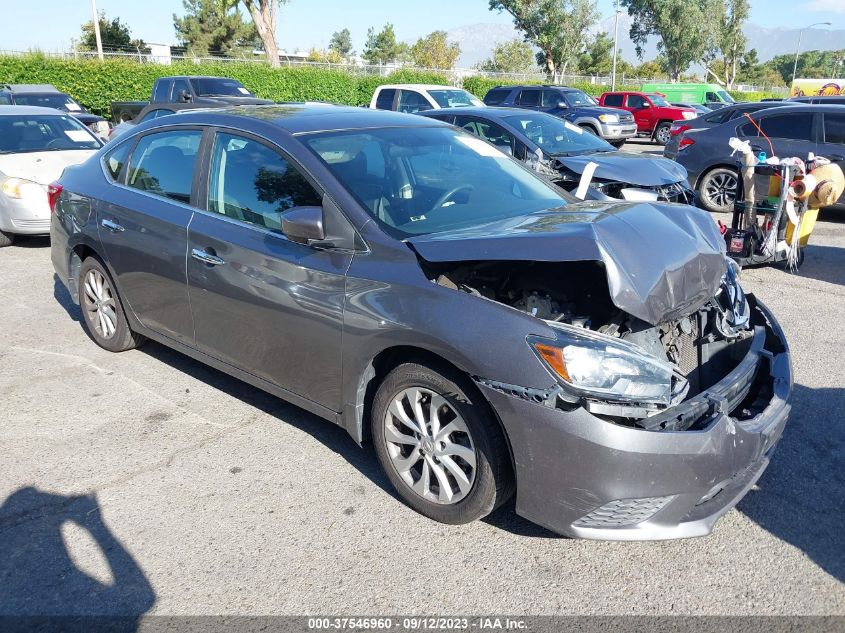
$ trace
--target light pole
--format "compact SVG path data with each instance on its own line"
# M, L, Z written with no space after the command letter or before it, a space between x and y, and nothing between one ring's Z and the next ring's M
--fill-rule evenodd
M103 53L101 35L99 25L99 18L96 6L96 0L91 0L92 9L93 17L93 24L98 55L100 61L104 60Z
M818 22L805 27L799 31L799 35L798 42L796 47L796 51L794 64L792 76L792 83L794 83L796 75L797 67L802 35L804 30L807 30L815 26L824 25L829 26L833 23L829 22Z
M611 78L612 82L611 91L615 93L616 85L616 73L617 63L618 41L619 6L618 5L619 0L615 0L615 10L614 43L612 67L612 73Z

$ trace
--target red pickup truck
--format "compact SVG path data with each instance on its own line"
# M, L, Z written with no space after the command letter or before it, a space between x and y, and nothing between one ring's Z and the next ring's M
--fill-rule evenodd
M618 108L626 110L633 114L638 130L638 135L646 135L661 145L665 145L671 138L670 129L673 122L679 120L696 118L699 114L692 108L680 107L669 104L662 94L625 91L618 92L607 92L601 95L599 102L601 106Z

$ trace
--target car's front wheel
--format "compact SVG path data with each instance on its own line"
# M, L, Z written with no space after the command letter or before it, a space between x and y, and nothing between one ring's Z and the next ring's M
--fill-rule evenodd
M93 340L104 349L114 352L125 351L139 346L146 340L143 336L132 331L127 321L123 307L110 275L103 264L96 257L88 257L81 264L79 278L80 302L87 331Z
M464 376L446 366L409 363L396 367L388 374L377 390L371 411L372 434L378 459L388 478L398 494L411 508L432 519L448 524L464 524L486 516L510 497L513 491L513 474L504 436L487 404Z
M738 182L738 175L735 170L725 167L718 167L704 174L699 183L698 188L699 198L703 207L710 212L718 212L727 213L732 211L736 196L736 190Z
M4 247L12 245L14 242L15 238L14 234L3 231L0 231L0 247Z

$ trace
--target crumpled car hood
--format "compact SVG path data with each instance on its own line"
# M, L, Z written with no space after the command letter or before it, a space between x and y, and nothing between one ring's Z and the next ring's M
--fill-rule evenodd
M467 228L406 239L421 257L430 262L445 262L499 260L560 262L567 261L600 261L605 265L611 298L618 308L655 326L691 314L716 294L726 270L725 245L716 225L706 212L692 207L662 203L608 202L585 202Z
M593 177L600 179L611 180L641 186L662 186L687 181L688 174L685 168L674 161L659 157L623 152L599 152L585 155L555 157L556 162L578 174L583 173L584 169L589 162L595 162L598 166Z

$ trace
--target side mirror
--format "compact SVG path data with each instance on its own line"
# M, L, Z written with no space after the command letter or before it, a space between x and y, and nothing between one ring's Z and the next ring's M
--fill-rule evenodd
M308 245L325 240L324 215L322 206L304 206L291 208L282 215L282 230L286 237L294 242Z
M182 88L179 93L179 97L182 102L190 102L192 101L192 97L190 93Z
M651 104L647 102L646 102L641 105L640 109L649 109L651 106Z
M557 107L560 109L568 109L569 106L568 105L565 101L560 101L559 103L558 101Z

